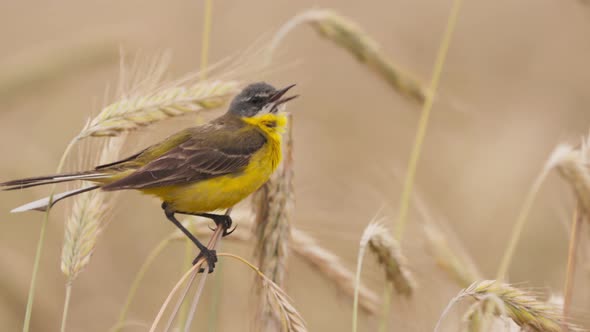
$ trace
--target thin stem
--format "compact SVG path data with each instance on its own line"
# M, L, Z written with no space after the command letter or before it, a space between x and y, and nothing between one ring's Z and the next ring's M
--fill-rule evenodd
M177 283L168 296L162 305L149 331L150 332L154 332L162 317L168 305L172 299L174 295L182 285L186 279L191 275L194 280L194 276L198 273L199 269L206 261L204 257L203 257L185 273ZM214 249L217 243L221 238L224 229L220 226L218 226L215 231L210 240L207 247L210 249ZM185 294L187 292L191 285L190 286L190 282L185 290ZM178 313L174 311L173 316L174 316Z
M184 332L188 332L190 329L190 327L196 313L196 309L203 291L206 279L208 274L204 274L200 280L191 305L187 319L187 322L185 326ZM230 215L233 208L228 208L225 213L226 217ZM222 234L226 231L221 225L217 227L223 229ZM218 244L219 238L213 245L214 247ZM218 271L222 264L218 264L221 265L217 267ZM187 290L188 292L188 287Z
M186 321L184 332L190 332L190 328L195 315L198 304L203 291L204 287L208 274L206 273L204 274L203 274L199 281L196 292L190 307L189 314Z
M548 172L549 167L545 167L538 176L532 186L525 199L525 201L518 216L512 231L508 246L505 251L499 268L497 274L496 279L500 282L504 281L517 245L527 220L531 208L538 192Z
M355 276L355 283L353 301L352 329L352 332L357 332L358 326L358 311L359 293L361 278L362 265L365 253L366 248L366 244L361 244L358 254L357 262L357 266Z
M60 332L65 332L66 330L66 326L67 318L69 307L71 296L72 286L72 282L68 281L66 285L66 289L64 306L63 311Z
M393 286L392 282L387 281L386 284L383 296L382 315L379 327L379 332L386 332L388 329L388 325L389 311L391 307L392 295L393 290Z
M188 238L185 242L184 258L183 265L183 270L190 269L193 258L194 252L194 245ZM180 309L178 321L179 326L181 330L184 328L188 311L188 307L183 305L178 309ZM183 302L179 303L182 304Z
M421 152L435 95L438 88L442 71L458 16L462 0L454 0L449 18L448 19L443 37L435 62L432 78L430 84L429 91L424 102L415 137L414 144L409 162L400 204L395 233L397 239L401 240L405 229L408 212L419 159Z
M192 273L190 278L175 306L172 311L172 313L169 318L166 326L163 331L169 332L171 329L174 321L181 308L184 308L183 312L179 313L185 315L183 316L179 316L179 320L182 317L181 324L184 324L183 328L189 325L185 324L188 320L188 309L184 305L187 294L197 276L197 273Z
M171 241L172 236L169 236L161 241L150 253L140 268L135 277L132 283L129 291L124 305L120 313L116 327L114 332L119 332L125 321L131 304L142 281L147 271L151 266L155 260L169 244Z
M566 274L566 278L564 288L564 298L563 317L568 319L573 295L574 278L576 269L576 254L580 237L580 230L584 217L584 215L578 202L574 211L568 251L568 256ZM569 330L566 323L563 327L564 331Z
M41 225L40 233L35 255L33 268L27 301L25 317L23 327L23 332L28 332L30 328L30 324L32 313L32 308L34 300L36 286L37 276L44 244L47 223L49 219L49 215L55 191L55 185L52 185L50 193L48 206L43 218ZM61 173L67 157L75 144L78 140L78 137L76 137L70 141L64 151L59 161L56 173Z
M253 270L255 272L261 277L266 278L268 279L258 267L251 263L247 260L237 255L229 253L218 253L217 256L220 257L227 257L235 259L243 263Z
M203 260L198 263L189 269L181 278L174 287L162 305L149 331L150 332L154 332L163 315L164 312L171 300L173 296L178 290L185 280L195 272L197 272L199 267L205 261Z

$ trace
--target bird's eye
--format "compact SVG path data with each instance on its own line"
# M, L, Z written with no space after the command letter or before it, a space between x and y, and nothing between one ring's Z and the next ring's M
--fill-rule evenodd
M264 99L262 96L255 95L250 98L250 101L253 103L260 103L265 100Z

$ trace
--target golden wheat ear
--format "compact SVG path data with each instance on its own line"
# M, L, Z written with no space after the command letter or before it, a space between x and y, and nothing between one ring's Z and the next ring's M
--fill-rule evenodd
M25 204L14 209L9 212L14 213L18 213L28 211L46 211L50 207L56 204L57 202L69 197L77 195L86 192L99 188L96 184L95 186L85 187L53 195L50 205L50 196Z

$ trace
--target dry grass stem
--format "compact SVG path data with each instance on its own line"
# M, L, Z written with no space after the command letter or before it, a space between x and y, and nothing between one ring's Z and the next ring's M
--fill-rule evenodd
M180 288L186 279L187 280L190 276L191 283L188 283L183 291L183 294L181 295L181 299L184 299L187 293L190 288L191 284L199 270L206 261L204 257L198 261L184 274L171 291L162 305L151 326L149 332L154 332L156 329L165 311L172 299L172 298ZM211 237L206 247L210 249L215 249L222 236L223 231L223 227L217 227ZM178 311L179 305L177 305L174 311L171 316L171 320L173 320Z
M385 275L388 281L392 282L395 289L400 295L410 296L415 288L415 281L407 266L406 258L402 255L400 247L398 243L392 236L390 231L382 225L378 223L372 223L366 228L361 241L361 246L366 243L371 252L375 255L385 271Z
M561 308L550 303L539 300L531 294L503 283L492 280L474 282L471 286L463 290L450 302L441 319L437 325L437 330L442 319L453 305L460 300L466 297L471 297L477 300L484 308L478 309L480 313L493 312L497 315L508 317L523 329L527 329L531 331L546 332L559 332L563 331L562 327L566 326L569 331L582 331L580 328L566 321L561 314ZM473 306L468 313L475 312Z
M553 150L540 172L535 179L525 198L524 202L520 210L510 235L510 239L504 253L498 270L496 280L504 280L510 266L514 254L529 214L537 195L549 172L560 163L560 161L570 153L571 149L569 146L561 145Z
M283 139L283 160L278 170L274 173L266 184L256 192L253 201L256 228L255 233L257 246L254 252L258 258L259 270L280 287L283 287L287 263L291 230L291 218L294 202L293 174L294 176L293 156L292 117L289 117L288 127ZM270 296L261 296L257 315L260 326L258 328L262 331L277 331L281 325L280 317L269 302ZM260 287L261 292L268 292L270 287Z
M309 10L296 16L286 23L276 34L270 46L271 55L289 31L304 23L308 23L322 36L350 52L360 62L364 64L386 81L393 88L402 95L420 104L425 102L428 91L412 76L388 59L377 42L351 20L342 16L331 10L323 9L319 10Z
M443 232L433 225L425 224L424 226L424 230L429 248L430 251L436 260L437 265L447 272L458 285L462 287L467 287L477 280L481 279L480 274L474 266L452 248L449 244Z
M175 86L162 89L149 93L129 96L104 108L88 125L80 134L80 138L91 136L115 136L122 132L136 129L164 119L188 114L203 110L214 109L224 105L232 95L237 92L238 85L237 81L218 81L206 81L187 86Z

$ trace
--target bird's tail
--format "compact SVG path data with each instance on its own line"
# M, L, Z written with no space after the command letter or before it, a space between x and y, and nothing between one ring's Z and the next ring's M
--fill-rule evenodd
M42 185L65 182L77 180L87 180L100 182L100 179L108 178L110 174L93 171L83 172L36 177L21 179L0 183L0 189L5 190L11 190L22 189ZM93 185L74 190L69 191L53 195L53 198L48 197L23 205L12 210L13 213L33 210L44 211L59 201L68 197L99 188L99 185Z
M51 207L59 201L66 198L89 191L99 188L100 187L97 185L90 186L68 191L53 195L51 201L49 196L23 205L11 210L11 213L16 213L35 210L38 211L46 211L50 207Z
M98 180L110 177L110 174L93 170L93 171L74 173L54 175L48 176L34 177L14 180L0 183L0 189L8 191L9 190L23 189L36 186L78 180Z

